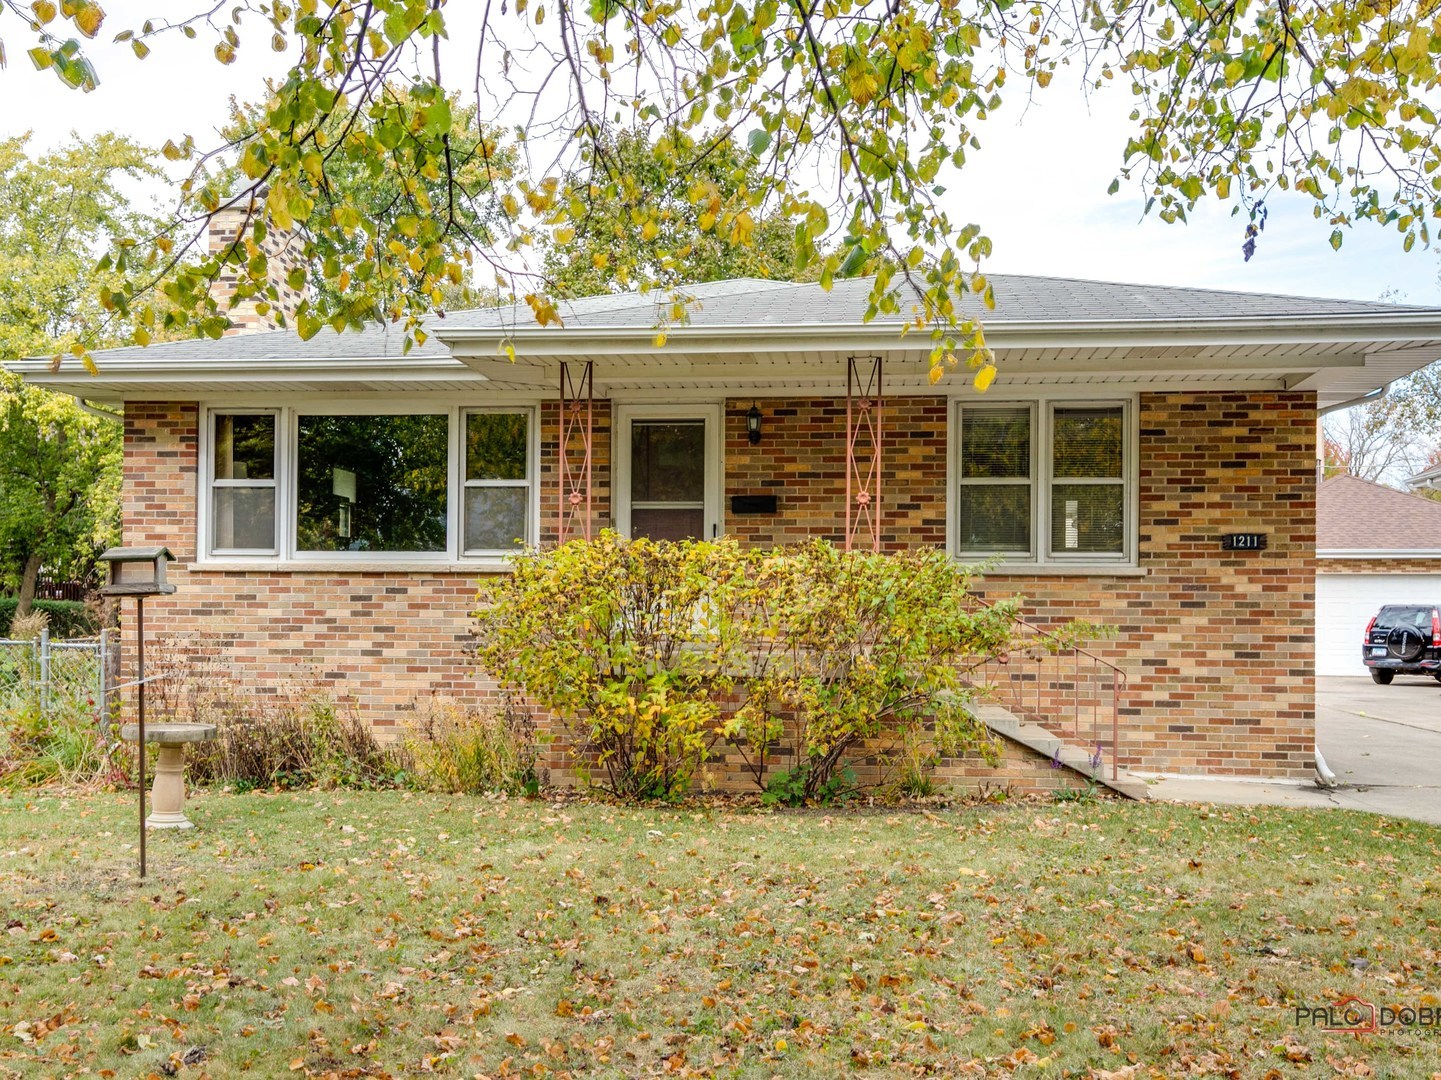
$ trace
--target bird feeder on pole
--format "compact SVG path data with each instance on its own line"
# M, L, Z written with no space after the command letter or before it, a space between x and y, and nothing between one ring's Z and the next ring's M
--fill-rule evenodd
M146 718L143 603L146 596L173 594L177 587L166 580L166 564L174 558L166 547L122 548L110 548L100 556L100 560L109 564L110 582L99 590L101 595L113 597L132 597L136 600L137 708L138 734L137 747L140 837L139 842L139 876L143 879L146 874L146 749L145 722Z

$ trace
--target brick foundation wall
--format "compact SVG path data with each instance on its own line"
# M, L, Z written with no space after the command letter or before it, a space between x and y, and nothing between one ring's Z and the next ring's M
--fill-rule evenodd
M980 589L987 598L1023 594L1027 617L1044 626L1077 617L1117 626L1118 637L1096 648L1130 675L1124 710L1123 762L1150 772L1303 777L1310 774L1314 731L1315 419L1311 394L1142 394L1140 401L1140 576L993 575ZM148 602L146 623L152 633L181 637L228 635L231 671L263 692L306 668L380 728L396 725L437 694L476 704L494 691L474 670L469 645L476 572L194 571L197 415L194 404L130 403L126 407L125 536L127 544L166 544L177 557L177 595ZM754 544L793 542L817 534L840 540L844 470L844 403L811 398L763 402L763 439L753 448L744 435L745 398L726 403L726 531ZM889 548L944 544L947 405L940 396L888 400L884 543ZM597 401L594 470L595 525L610 525L611 409ZM557 405L542 407L542 538L555 537ZM729 515L730 495L773 493L779 498L775 516ZM1218 537L1226 531L1265 531L1270 545L1262 552L1221 552ZM1054 777L1044 762L1013 763L997 774L979 765L1000 787L1014 777Z

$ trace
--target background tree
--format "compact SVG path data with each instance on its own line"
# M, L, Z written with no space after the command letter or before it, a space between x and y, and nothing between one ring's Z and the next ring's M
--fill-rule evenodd
M1333 413L1322 419L1324 475L1348 474L1370 481L1402 487L1406 478L1423 468L1433 445L1424 431L1411 420L1407 404L1399 397L1387 394L1348 409Z
M372 317L405 319L412 328L473 257L489 262L501 292L524 298L542 325L559 317L530 255L543 237L564 237L622 175L608 142L613 125L636 128L667 150L656 166L669 185L694 173L717 139L737 137L758 161L760 186L718 199L702 189L691 194L689 229L753 247L755 222L779 214L794 225L796 265L818 264L823 287L837 276L874 275L866 316L903 311L932 336L933 375L966 358L983 386L994 373L969 294L994 302L980 263L992 249L978 223L953 220L941 200L948 179L978 147L974 127L1012 94L1043 91L1063 66L1082 73L1088 91L1118 82L1137 104L1118 179L1143 191L1148 212L1179 221L1205 196L1229 202L1259 229L1267 197L1288 190L1310 197L1338 247L1354 221L1396 227L1405 247L1428 242L1441 207L1436 98L1441 35L1437 6L1428 2L1112 0L1105 4L1064 0L858 0L820 5L769 0L653 0L454 5L442 0L238 0L234 5L170 4L161 19L119 30L142 59L165 33L203 38L221 63L231 63L257 30L270 47L295 49L296 63L244 141L223 147L265 197L271 224L306 226L310 256L328 234L360 241L319 264L325 281L296 319L302 335ZM136 318L141 338L165 328L219 334L225 322L209 287L229 264L242 272L236 300L272 289L255 255L268 223L257 219L247 249L191 259L206 218L230 193L212 182L211 157L184 139L168 152L197 161L176 226L140 258L117 256L131 280L107 300ZM30 60L85 90L96 83L80 39L99 34L103 15L94 0L5 2L6 30L28 39ZM479 193L465 187L455 151L450 91L473 90L482 131L513 130L521 164L509 178L491 168L501 145L482 132L473 154L490 183ZM378 158L401 179L405 213L370 222L356 201L324 202L327 176ZM494 201L504 220L491 245L471 235L457 206L470 197ZM678 266L649 266L622 250L615 269L639 288L675 284ZM467 64L443 69L441 40L465 33ZM405 96L387 91L399 77L411 80ZM157 280L168 282L162 300L147 293Z
M0 141L0 361L61 352L81 342L118 342L129 336L131 327L101 304L100 290L118 284L121 275L96 271L97 258L114 240L155 228L152 220L133 210L126 183L156 177L151 152L113 134L69 144L32 160L26 153L26 137ZM0 583L19 592L18 612L28 611L42 566L62 576L84 576L92 568L96 554L119 535L120 423L88 413L71 398L26 385L11 375L0 377Z
M404 291L415 282L408 252L391 251L401 265L401 274L381 279L372 289L337 267L365 266L366 248L379 235L396 235L412 240L419 237L423 223L414 215L413 196L420 191L436 213L453 218L449 256L461 261L469 251L493 249L502 213L491 191L495 183L513 178L515 150L500 149L499 135L478 123L475 104L465 105L453 94L440 103L412 99L408 85L397 80L379 91L400 115L417 116L429 110L448 111L451 126L444 137L449 163L448 171L423 169L409 176L399 166L399 157L390 154L330 155L316 173L315 203L308 220L343 225L337 229L300 226L307 242L305 279L315 296L314 309L328 312L337 329L382 317L403 301ZM450 275L433 285L429 300L435 308L456 308L494 297L494 289L474 290L468 276ZM262 105L232 105L232 121L223 131L230 145L244 147L253 143L267 119ZM354 117L335 114L322 138L329 145L352 136L346 129L358 125L383 146L397 135L395 128L369 132L370 115ZM242 192L250 183L238 164L219 170L211 181Z
M749 222L749 243L734 244L714 230L696 232L694 207L702 196L718 205L743 200L764 186L757 159L729 137L703 140L711 149L703 156L696 153L696 141L682 132L673 135L697 164L687 176L668 176L667 165L677 150L666 135L654 144L641 130L625 129L607 133L603 151L614 170L594 193L588 190L585 212L568 228L546 238L542 271L547 282L561 296L582 296L627 290L639 282L671 278L687 282L706 282L741 277L790 280L797 274L794 226L783 214L773 213ZM569 174L561 186L579 191L589 182L585 176Z

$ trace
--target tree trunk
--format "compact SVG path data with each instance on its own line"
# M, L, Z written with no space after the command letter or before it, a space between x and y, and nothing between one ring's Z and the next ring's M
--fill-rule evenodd
M16 618L27 615L31 610L37 587L38 578L41 567L41 556L37 553L33 552L26 556L15 613Z

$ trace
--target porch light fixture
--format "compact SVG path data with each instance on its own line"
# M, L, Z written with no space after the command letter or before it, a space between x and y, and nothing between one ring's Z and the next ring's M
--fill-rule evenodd
M757 405L754 403L746 415L746 426L749 443L754 446L761 442L761 425L762 415Z

